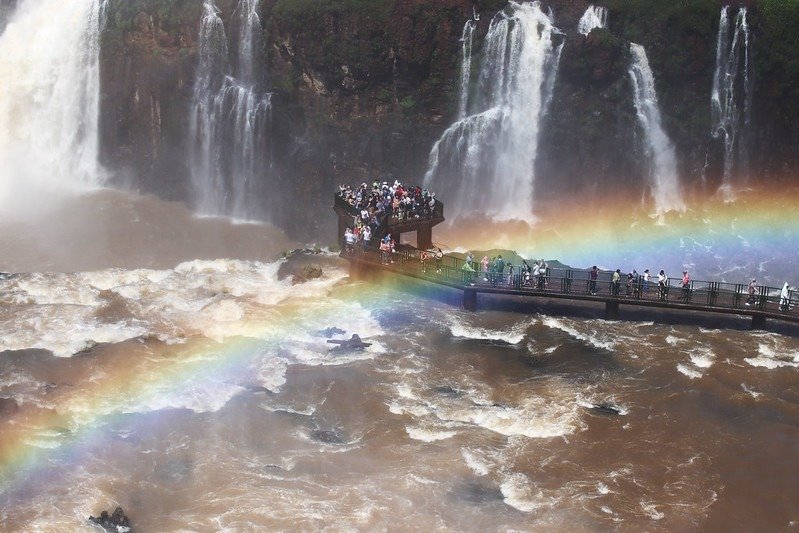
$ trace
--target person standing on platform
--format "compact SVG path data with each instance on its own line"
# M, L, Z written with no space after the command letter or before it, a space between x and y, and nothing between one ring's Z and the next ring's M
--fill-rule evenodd
M597 291L597 282L599 273L598 268L595 264L589 272L589 293L592 295L596 295Z
M659 297L662 301L667 299L667 277L664 270L661 270L658 275L658 279Z
M756 279L752 279L748 286L748 299L745 305L750 306L756 303L756 293L757 289L756 284Z
M690 294L691 280L687 270L683 272L683 277L681 281L681 285L683 293L683 299L685 303L690 303Z
M486 256L485 255L481 262L481 264L482 272L484 277L483 281L488 282L488 278L490 261L488 257Z
M786 282L781 290L779 307L780 311L788 311L790 307L790 295L789 286L787 282Z
M612 296L617 297L619 296L621 278L620 269L616 269L612 274L611 283L611 288Z

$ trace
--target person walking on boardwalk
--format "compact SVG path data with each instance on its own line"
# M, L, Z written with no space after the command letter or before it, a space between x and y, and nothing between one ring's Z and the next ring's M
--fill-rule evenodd
M691 280L687 270L683 272L683 277L681 281L681 285L683 294L683 299L686 304L690 302Z
M648 294L649 290L650 277L650 273L649 269L645 269L642 278L643 276L643 292Z
M632 272L631 272L627 274L626 285L626 296L630 297L633 293L634 287L634 276Z
M598 268L595 264L589 272L589 293L592 295L596 295L597 291L597 282L599 273Z
M788 311L790 307L790 295L789 286L787 282L786 282L781 290L779 307L780 311Z
M748 298L745 304L746 306L750 306L756 303L756 294L757 290L756 283L756 279L752 279L748 286Z
M507 267L508 271L508 275L507 282L509 286L513 286L514 284L514 267L512 263L508 262Z
M481 263L481 267L483 275L483 281L487 282L488 281L488 277L490 261L487 255L482 259Z
M436 272L440 274L442 271L442 262L444 254L440 247L436 249L435 256L436 268Z
M668 279L666 275L664 270L661 270L658 275L657 279L659 291L659 297L662 301L667 299L667 281Z
M611 288L612 296L617 297L619 296L620 288L621 276L620 269L616 269L612 274L611 283Z

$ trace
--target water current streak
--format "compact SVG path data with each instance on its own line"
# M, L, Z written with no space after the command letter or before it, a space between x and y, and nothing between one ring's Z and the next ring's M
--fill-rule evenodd
M662 126L654 79L644 47L631 42L632 63L629 72L633 86L634 103L638 120L643 131L646 144L645 148L650 165L648 173L650 190L657 214L661 215L669 210L683 210L685 206L682 197L677 170L677 160L674 146Z
M746 137L751 124L751 112L753 93L751 67L751 43L746 8L741 6L733 22L730 15L730 7L726 6L721 9L717 47L716 62L711 99L712 123L712 134L715 139L724 139L724 172L722 189L731 200L733 184L736 177L744 177L748 169L748 143Z
M460 102L462 115L457 122L448 128L432 149L425 184L437 190L450 191L448 201L455 217L474 212L481 212L500 220L529 219L533 216L533 206L535 174L534 169L537 153L541 120L547 110L563 44L556 46L553 38L559 33L550 16L543 12L539 2L519 3L511 1L508 7L497 14L491 22L481 54L484 58L474 88L466 77L467 71L471 79L472 46L465 46L471 38L470 21L464 31L463 64Z
M262 203L272 169L272 160L269 149L269 132L272 120L271 94L259 90L256 69L257 51L260 47L260 20L258 16L259 0L239 0L233 15L233 25L237 35L235 41L230 42L223 22L213 0L206 0L199 41L200 60L194 90L190 129L191 174L196 209L202 214L215 215L226 215L241 219L264 218L267 214Z

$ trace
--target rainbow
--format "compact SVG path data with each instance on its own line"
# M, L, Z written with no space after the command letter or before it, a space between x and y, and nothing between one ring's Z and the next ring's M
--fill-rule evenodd
M434 241L445 249L460 251L506 249L518 251L524 257L550 260L555 259L578 268L587 268L595 264L605 268L620 268L624 271L662 268L676 274L684 267L699 269L701 275L721 281L744 282L751 276L767 279L778 285L783 278L799 285L799 272L790 271L799 260L799 189L741 191L734 203L718 198L697 202L682 213L668 213L664 218L651 216L640 206L625 201L607 202L595 207L562 203L549 207L533 225L520 221L498 222L475 219L452 221L434 229Z
M188 388L213 387L222 382L240 384L253 374L252 364L265 353L276 353L286 334L297 329L299 316L303 323L329 324L337 305L318 307L308 306L305 298L293 298L268 308L237 329L237 336L217 342L198 336L178 345L167 345L151 339L130 340L117 345L96 347L98 355L124 357L123 369L108 378L56 391L57 409L25 407L0 423L0 500L6 501L46 482L53 473L52 464L67 467L80 464L108 435L107 428L133 411L131 405L148 405L167 395L182 396ZM605 204L592 212L581 206L560 205L533 225L517 222L455 222L435 230L434 239L451 249L516 249L530 257L560 260L578 266L621 260L662 260L684 265L688 253L700 248L706 255L727 257L746 251L757 265L775 259L775 252L784 252L790 263L767 264L768 272L794 268L799 247L799 192L793 191L747 191L734 203L715 201L668 217L664 223L628 206ZM333 286L341 302L355 302L370 311L391 305L391 290L423 294L437 289L391 276L385 278L385 291L364 291L362 286L333 283L320 291L328 294ZM59 435L51 447L36 445L44 433ZM730 275L750 276L749 271ZM144 373L141 364L150 365Z

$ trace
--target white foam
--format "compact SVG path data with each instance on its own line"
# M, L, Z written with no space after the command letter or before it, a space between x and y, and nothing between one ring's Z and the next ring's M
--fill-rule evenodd
M702 373L692 369L682 364L678 364L677 369L679 372L692 379L698 379L703 377Z
M690 355L691 362L697 367L704 369L709 368L712 366L715 360L715 355L710 348L704 347L697 347Z
M455 431L435 430L427 429L416 426L404 426L409 437L415 440L426 442L434 442L448 439L454 437L458 433Z
M503 495L506 504L520 511L527 513L531 513L543 507L550 506L556 502L552 499L546 498L541 490L536 487L526 475L519 473L515 473L505 477L501 482L500 489Z
M597 332L584 333L577 330L575 326L569 324L566 320L552 317L544 317L543 324L552 329L557 329L566 333L574 338L582 341L596 348L612 351L616 346L615 342L605 338Z
M657 510L657 506L653 503L649 502L640 502L641 508L645 515L651 519L657 521L662 520L665 516L665 514Z
M484 476L490 473L490 464L481 457L474 451L465 448L461 450L461 454L468 467L478 476Z
M575 410L576 404L570 406L563 406L553 402L547 402L539 398L530 398L525 400L518 407L489 405L477 405L467 408L457 408L437 413L438 417L444 415L449 420L472 424L509 437L516 436L522 436L530 438L547 438L560 437L571 433L576 430L579 425L579 419Z
M481 340L501 341L516 345L523 341L526 335L526 331L532 323L532 321L523 321L516 324L506 330L498 330L472 326L455 316L450 318L449 330L454 337Z
M741 384L742 389L754 398L756 399L762 396L763 396L763 394L752 389L744 383Z

